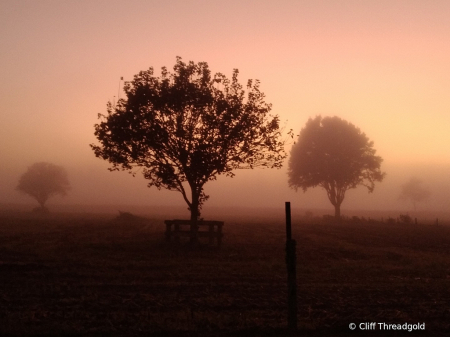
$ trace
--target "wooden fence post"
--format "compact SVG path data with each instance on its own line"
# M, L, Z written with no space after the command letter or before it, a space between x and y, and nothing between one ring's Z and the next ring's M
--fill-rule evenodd
M286 220L286 259L288 278L288 326L289 330L293 331L297 330L297 299L296 268L296 241L292 239L291 222L291 215L290 202L285 202Z

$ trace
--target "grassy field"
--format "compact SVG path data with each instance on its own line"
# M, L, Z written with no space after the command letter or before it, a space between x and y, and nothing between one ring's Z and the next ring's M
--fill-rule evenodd
M283 220L225 222L225 238L221 249L204 245L194 248L186 244L176 245L164 242L164 225L162 219L139 218L124 220L108 215L58 213L38 216L30 213L0 213L0 336L281 336L286 335L287 299L285 252L285 229ZM430 336L449 335L450 328L450 226L384 224L380 223L302 224L293 220L293 236L297 241L298 316L299 328L298 336L331 336L335 335L370 336L390 336L417 334L412 332L350 331L349 324L362 322L409 323L426 323L426 330L417 333Z

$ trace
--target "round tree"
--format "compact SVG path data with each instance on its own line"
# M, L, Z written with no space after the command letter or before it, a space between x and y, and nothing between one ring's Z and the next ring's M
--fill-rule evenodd
M412 177L408 182L402 185L400 194L399 199L404 200L408 200L412 202L414 211L416 211L416 204L425 200L429 198L431 194L427 188L423 186L423 182L417 178Z
M212 75L207 63L185 63L178 56L172 73L163 66L160 77L155 76L153 68L135 75L133 80L125 83L124 90L127 98L118 100L117 105L107 104L107 115L99 115L101 122L95 125L95 135L101 145L91 144L96 156L108 161L112 164L111 170L128 170L133 174L133 168L140 167L145 178L149 180L148 185L180 192L190 211L192 223L191 230L195 231L195 222L199 216L201 207L208 197L204 192L204 184L222 174L232 177L235 169L260 167L279 168L286 156L279 126L279 118L270 114L271 105L266 103L258 81L249 80L246 87L247 93L238 81L238 70L234 70L231 80L220 73Z
M45 204L50 197L57 195L65 196L70 188L67 172L63 167L45 162L38 162L29 167L27 171L20 177L18 185L16 189L24 193L29 195L37 200L40 206L41 207L35 210L43 211L47 211Z
M319 186L326 190L328 198L334 207L336 220L340 220L340 207L344 199L347 190L355 188L359 185L367 187L369 192L373 192L376 181L381 182L385 175L380 169L382 158L375 155L376 151L373 147L373 142L354 125L338 117L324 117L318 116L313 119L309 119L305 126L301 131L297 142L293 145L290 155L288 172L289 186L295 189L301 188L304 192L309 188Z

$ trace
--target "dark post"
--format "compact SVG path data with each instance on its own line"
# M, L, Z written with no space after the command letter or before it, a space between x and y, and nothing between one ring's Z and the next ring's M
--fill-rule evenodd
M285 202L286 221L286 237L287 241L290 241L292 239L291 228L291 213L290 202Z
M291 217L290 202L285 202L286 218L286 258L288 277L288 326L289 330L293 331L297 330L297 314L296 275L296 241L292 240L291 225Z

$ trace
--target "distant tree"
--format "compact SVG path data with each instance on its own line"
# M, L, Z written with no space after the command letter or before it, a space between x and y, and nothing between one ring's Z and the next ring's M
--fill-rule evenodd
M125 83L124 89L127 99L120 99L115 107L109 102L107 106L107 116L99 114L101 122L95 125L95 134L101 145L90 144L96 156L112 163L110 170L129 170L131 174L134 167L143 168L143 176L150 181L147 185L180 192L190 211L192 223L191 230L196 231L195 221L199 218L201 206L209 198L204 192L204 184L222 174L233 177L233 170L238 169L259 167L280 168L286 155L279 125L279 118L270 114L271 105L265 102L259 81L249 80L247 84L247 94L238 80L238 70L234 69L231 81L219 72L212 76L207 62L193 63L185 63L178 56L172 73L166 67L162 68L160 77L155 77L153 68L135 75L133 81Z
M429 190L423 186L423 182L415 177L412 177L407 183L403 184L401 188L401 192L399 198L401 200L406 200L411 201L413 205L413 209L416 210L416 204L425 200L428 199L431 194Z
M309 119L305 126L301 131L297 142L293 145L290 155L288 174L288 185L296 190L300 187L304 192L309 188L319 186L325 189L328 197L335 209L335 219L340 220L340 207L344 199L346 191L362 185L368 188L369 193L374 191L375 182L381 182L385 175L380 169L382 158L375 155L376 151L373 147L373 143L354 125L337 117L324 117L318 116L313 119Z
M404 224L408 224L412 223L413 220L409 214L400 214L399 218L399 222Z
M29 195L37 200L40 206L38 210L45 211L47 210L45 204L49 198L55 195L60 195L65 196L70 188L67 172L63 167L45 162L38 162L29 167L27 171L20 177L18 185L16 189L19 191Z

